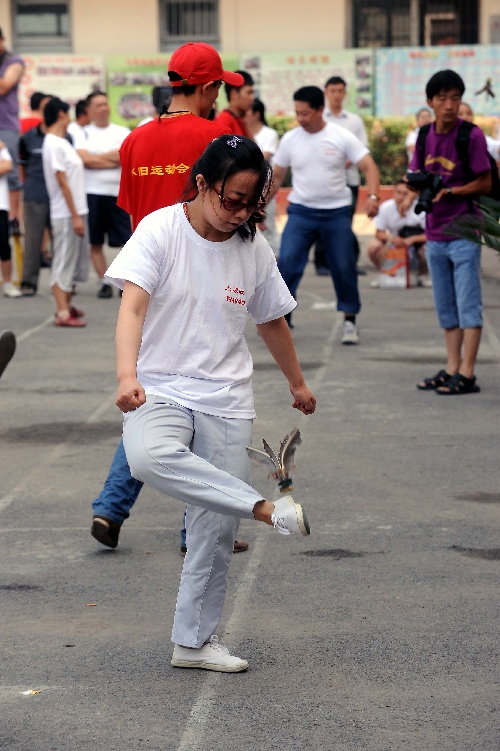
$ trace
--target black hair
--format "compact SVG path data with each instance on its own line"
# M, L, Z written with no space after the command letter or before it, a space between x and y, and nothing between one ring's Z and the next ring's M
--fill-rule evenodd
M185 96L192 96L196 89L197 85L193 84L184 84L184 85L172 87L173 91L173 97L177 94L181 94ZM182 80L182 76L174 71L168 71L168 75L171 82L179 81ZM161 114L165 114L165 107Z
M88 102L85 98L85 100L78 100L75 106L75 116L77 119L81 116L87 113L88 106Z
M234 72L239 74L243 77L244 81L241 86L236 86L229 84L225 83L224 88L227 99L229 103L230 95L231 91L235 90L238 91L245 85L252 86L254 85L254 80L252 76L247 72L243 70L238 70Z
M91 103L94 98L98 96L103 96L107 98L107 93L101 90L95 90L90 93L86 98L87 106Z
M156 112L159 115L169 106L173 95L173 89L171 85L166 86L157 86L153 87L152 92L152 102Z
M33 111L37 111L43 99L47 98L49 95L39 91L36 91L31 95L30 100L30 109Z
M346 81L341 77L339 76L332 76L327 80L325 84L325 88L330 85L343 85L346 89L347 87Z
M67 113L69 110L69 105L61 99L54 97L48 101L43 110L43 117L45 126L49 127L57 122L59 113L62 111Z
M293 101L299 101L308 103L311 108L315 110L318 110L324 107L324 95L322 90L316 86L304 86L295 91L293 95Z
M221 206L225 186L229 177L243 171L254 171L258 176L253 199L257 203L266 200L270 192L272 181L272 169L270 163L265 159L261 150L253 140L244 136L236 136L232 134L226 134L214 139L208 146L192 168L182 196L182 200L189 201L194 200L198 194L198 187L196 181L196 176L201 174L211 189L218 181L222 182L220 190ZM244 240L250 237L254 240L256 233L256 224L262 221L265 215L263 211L255 211L237 231Z
M251 107L252 112L259 114L261 123L266 126L268 125L265 115L265 105L260 99L256 98L253 103Z
M426 93L427 99L431 99L442 92L448 92L454 89L459 89L461 97L465 91L465 85L463 80L459 74L452 70L447 69L445 70L439 71L432 76L427 83L426 88Z

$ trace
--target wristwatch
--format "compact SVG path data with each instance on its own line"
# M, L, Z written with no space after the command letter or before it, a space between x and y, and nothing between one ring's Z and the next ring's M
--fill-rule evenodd
M452 192L452 191L451 187L446 187L445 190L447 195L449 196L453 195Z
M368 199L371 199L379 201L380 199L380 197L376 194L372 193L368 195Z

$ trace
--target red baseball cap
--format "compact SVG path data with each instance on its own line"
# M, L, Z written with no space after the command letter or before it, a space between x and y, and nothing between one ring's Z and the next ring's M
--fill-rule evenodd
M224 70L220 56L216 49L207 43L196 43L190 42L178 48L171 56L168 67L169 76L172 71L181 76L181 80L170 81L173 87L184 85L198 85L214 81L221 80L225 83L238 87L243 86L244 78L240 74Z

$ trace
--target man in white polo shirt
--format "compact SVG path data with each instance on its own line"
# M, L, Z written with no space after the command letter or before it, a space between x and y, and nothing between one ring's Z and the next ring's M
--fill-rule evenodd
M359 339L355 316L361 308L358 288L353 236L351 225L351 192L347 184L345 164L347 160L361 169L366 175L369 196L365 210L370 217L376 215L378 207L379 172L367 148L349 131L331 123L326 123L323 118L324 98L322 90L315 86L305 86L294 92L295 111L299 126L284 134L274 158L274 192L281 185L289 167L292 172L292 191L289 196L288 217L282 237L278 267L294 298L306 265L311 245L319 237L323 244L327 263L337 295L337 309L344 314L342 344L357 344Z
M85 166L85 177L89 214L89 231L91 246L91 260L101 283L97 296L101 298L112 298L112 287L104 282L103 278L108 266L103 251L106 234L109 247L121 248L131 236L130 220L127 213L117 205L121 173L119 151L123 142L130 132L127 128L110 122L110 109L106 93L97 90L87 97L88 111L91 123L83 128L80 133L73 131L74 145Z

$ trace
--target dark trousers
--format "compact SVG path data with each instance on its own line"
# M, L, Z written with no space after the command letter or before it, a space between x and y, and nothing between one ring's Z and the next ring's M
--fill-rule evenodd
M316 269L321 268L328 268L328 267L323 244L319 236L315 243L314 256L314 261ZM349 186L352 194L351 213L351 220L353 217L355 212L359 190L359 186ZM354 249L356 264L358 263L360 252L359 244L356 236L353 231L354 245Z

